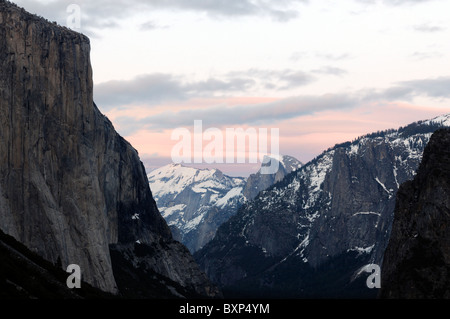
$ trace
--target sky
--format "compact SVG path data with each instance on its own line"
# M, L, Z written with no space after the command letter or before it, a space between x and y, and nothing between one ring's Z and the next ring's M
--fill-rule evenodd
M305 163L332 146L375 131L395 128L450 112L450 19L450 1L442 0L161 0L14 0L13 2L31 12L87 35L91 42L91 61L94 79L94 100L98 107L112 122L117 131L136 148L148 171L174 161L174 149L182 144L184 156L190 139L192 162L199 153L200 163L184 164L200 167L219 168L228 175L245 176L257 170L260 164L251 162L252 143L264 144L264 129L268 132L266 150L295 157ZM228 155L227 134L230 130L254 133L253 138L247 137L244 163L237 163L238 149L233 149L237 158L220 164L221 153ZM80 25L69 25L75 11L68 10L70 4L76 4L80 10ZM216 161L206 163L208 145ZM202 127L194 126L195 121L201 121ZM270 140L278 132L278 139Z

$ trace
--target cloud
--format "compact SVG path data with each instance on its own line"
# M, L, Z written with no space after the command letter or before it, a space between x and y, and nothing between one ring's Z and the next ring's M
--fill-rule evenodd
M351 58L351 55L347 53L338 54L322 53L316 53L316 57L321 58L332 61L337 61L346 60Z
M167 111L139 119L132 117L118 117L114 122L120 126L120 131L126 135L134 133L139 129L150 130L173 129L178 127L191 126L195 120L201 120L208 125L212 125L218 127L242 125L265 125L272 124L278 121L327 110L341 110L355 107L359 104L360 99L356 97L343 94L328 94L319 96L305 96L291 97L273 102L254 105L237 105L233 106L219 105L214 106L203 109L185 109L177 111Z
M309 74L302 71L284 71L278 74L278 79L286 84L278 89L288 89L306 85L314 81L315 79L316 78Z
M227 75L234 76L245 77L249 77L254 79L259 82L265 87L270 88L277 90L285 90L298 87L307 85L315 81L316 79L314 76L306 72L299 70L292 70L288 69L280 70L268 70L258 69L253 68L245 71L231 72Z
M424 3L432 1L433 0L384 0L383 2L386 4L392 5L396 5L413 4L417 4Z
M296 62L307 57L308 57L308 53L304 51L295 51L297 52L293 52L289 58L290 61L295 62Z
M416 97L428 97L438 99L445 99L450 98L450 76L398 82L391 87L384 89L365 89L351 93L295 96L273 101L247 105L231 104L209 104L201 107L162 111L143 118L138 118L131 116L118 116L114 122L119 125L123 134L131 134L139 129L150 130L160 130L192 125L195 119L201 119L216 126L237 125L255 125L273 123L287 119L305 115L309 115L328 110L338 110L351 109L357 106L383 103L412 101ZM248 92L261 85L272 86L276 89L284 89L289 86L304 85L311 80L306 72L285 70L281 71L271 70L250 69L246 71L231 72L222 79L216 78L210 78L205 80L186 82L182 77L166 74L156 74L144 75L128 81L111 81L100 84L94 88L95 100L102 110L110 110L116 107L121 108L127 105L140 104L150 108L158 103L162 105L168 102L217 97L225 98L228 94L239 92L242 96L249 96ZM317 71L333 74L344 74L344 70L327 67Z
M236 77L231 79L223 80L211 78L206 80L190 83L183 86L184 90L188 93L192 95L200 96L209 95L216 93L233 92L240 91L244 91L251 88L255 85L255 80L248 78L244 78Z
M169 28L169 26L163 25L159 25L153 21L148 21L144 23L142 23L139 27L139 29L142 31L149 31L159 29L165 29Z
M151 130L173 129L179 127L191 126L195 120L202 120L210 126L220 127L242 125L272 125L280 121L307 115L311 115L325 111L336 111L349 110L366 105L382 105L388 103L403 101L411 101L414 97L425 96L433 98L444 99L450 98L450 92L448 88L450 84L450 77L441 77L432 79L424 79L400 82L392 87L380 90L368 89L351 93L295 96L270 102L250 105L216 105L205 108L183 109L176 111L165 111L142 118L128 117L118 117L115 121L120 127L121 132L125 135L135 133L138 129Z
M201 81L194 81L188 82L182 77L169 74L155 73L157 74L148 74L139 76L130 80L114 80L101 83L94 86L94 98L96 102L103 110L107 111L113 108L132 104L134 103L152 105L163 102L180 101L195 97L208 97L220 94L225 94L238 91L244 91L253 87L255 83L254 79L234 77L222 80L211 78Z
M431 25L427 23L426 24L422 24L413 26L413 29L416 31L428 33L432 33L444 31L445 29L445 28L435 25Z
M442 53L434 51L435 52L422 52L416 51L410 56L413 58L417 60L422 60L431 59L440 58L444 55Z
M450 83L450 76L445 77L440 77L432 79L425 79L415 80L400 82L400 85L410 90L410 94L416 96L426 96L434 98L445 99L450 98L450 89L449 91Z
M371 89L365 90L361 90L360 93L364 96L363 100L366 102L387 101L389 102L394 101L410 101L415 97L428 97L438 99L445 99L450 98L450 92L448 89L450 86L450 77L438 77L438 78L403 81L397 83L393 86L389 88L381 90L375 90Z
M92 37L99 37L98 31L102 29L115 28L119 26L121 20L128 17L135 12L138 12L143 9L143 5L135 0L128 1L122 0L114 0L110 1L104 0L97 0L93 1L85 0L78 0L76 1L70 0L48 1L24 0L15 0L15 3L23 7L29 12L40 15L51 21L55 21L61 25L66 26L68 15L67 9L71 4L75 4L79 6L81 10L81 28L77 30Z
M253 16L268 16L274 20L283 22L297 17L298 13L295 9L291 9L292 5L298 3L306 3L309 1L303 0L266 1L264 0L190 0L145 0L145 3L156 9L164 9L187 10L205 13L211 16L230 17Z
M205 97L222 96L237 92L248 95L252 91L261 88L281 91L307 85L315 81L315 77L303 71L287 70L272 70L250 69L245 71L236 71L203 80L190 81L181 76L160 73L142 75L130 80L116 80L105 82L95 85L94 90L94 98L96 102L103 110L107 111L113 108L136 103L151 105L165 101L180 101L196 97Z
M65 26L68 14L66 10L69 5L75 3L81 7L82 19L80 31L90 36L96 37L99 35L98 31L102 29L118 27L121 21L134 15L143 12L154 12L155 10L190 11L205 14L213 18L230 18L255 16L262 17L267 17L275 21L284 22L298 17L298 12L294 5L301 3L307 3L307 0L291 0L277 1L255 0L141 0L78 0L74 2L74 0L42 1L36 0L15 0L14 2L28 11L42 16L51 21L55 21ZM151 29L152 24L145 24L146 30Z
M412 5L429 2L433 1L434 0L355 0L358 2L365 4L375 4L380 3L380 2L384 4L393 6L408 5Z
M172 75L156 73L158 74L142 75L130 80L123 81L115 80L102 83L94 86L94 98L97 104L104 110L108 110L114 107L122 105L128 105L134 103L141 103L154 104L163 101L167 101L182 100L187 98L187 94L182 86L180 79Z
M319 69L315 69L310 72L321 74L332 75L337 76L339 77L347 74L348 73L346 70L339 68L330 66L326 66Z

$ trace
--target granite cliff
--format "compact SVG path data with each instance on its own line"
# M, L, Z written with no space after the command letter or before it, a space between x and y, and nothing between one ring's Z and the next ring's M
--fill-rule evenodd
M70 264L80 264L83 279L94 286L108 292L127 294L129 281L119 280L124 272L139 268L145 273L150 272L161 279L178 284L183 289L168 285L163 289L174 292L173 296L188 295L214 296L218 293L199 269L187 249L173 239L169 228L159 213L148 184L146 173L136 150L115 131L113 125L99 110L93 102L93 89L89 39L83 35L62 27L31 14L7 1L0 0L0 229L13 237L50 262L55 263L60 260L63 268ZM158 291L146 291L144 286L142 296L158 296Z
M262 166L269 166L273 165L272 161L278 162L278 169L276 173L272 174L262 174L260 169L255 173L250 175L247 179L247 181L243 190L243 196L248 200L253 200L260 192L265 190L274 184L280 181L287 175L296 170L300 168L303 164L295 158L287 155L283 155L278 158L276 158L265 156L263 160Z
M403 183L397 193L397 199L391 235L384 257L381 274L381 285L380 298L450 298L450 129L442 129L434 133L425 149L423 159L414 180Z

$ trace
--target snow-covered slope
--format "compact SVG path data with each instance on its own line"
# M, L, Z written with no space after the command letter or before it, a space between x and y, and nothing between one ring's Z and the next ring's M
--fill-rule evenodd
M262 165L270 165L270 161L279 161L278 170L275 174L261 174L261 168L257 173L250 175L249 179L242 177L231 177L224 174L219 169L198 169L177 164L170 164L152 171L148 175L151 190L161 213L168 223L177 239L186 245L191 252L197 251L213 238L218 227L236 213L238 208L245 202L253 198L262 190L266 189L275 183L283 179L286 175L300 167L302 163L290 156L281 156L277 158L266 157Z
M228 176L216 169L199 169L176 164L170 164L152 171L148 175L150 187L160 212L174 232L180 234L179 240L183 242L191 251L196 251L212 238L218 225L235 213L239 205L243 203L244 199L242 192L246 182L245 178Z
M423 121L423 124L438 124L444 127L450 127L450 114L445 114L440 116L439 116L429 120Z
M166 195L173 194L178 194L190 186L195 193L205 193L209 190L214 190L215 193L241 186L245 180L244 178L236 177L230 177L223 174L220 170L214 169L198 169L190 167L186 167L179 164L170 164L152 171L147 175L151 184L151 189L155 198L160 198Z
M421 160L424 149L434 131L450 124L450 115L444 115L431 120L414 123L402 128L369 134L354 141L335 145L272 187L259 193L257 197L243 206L237 214L219 228L214 239L194 256L212 280L222 286L235 291L246 291L253 296L263 293L267 296L282 291L287 297L312 296L349 289L351 275L367 263L381 264L383 255L390 233L397 190L400 184L413 178ZM336 281L318 283L326 277ZM331 289L320 291L320 285ZM361 289L367 293L364 284Z

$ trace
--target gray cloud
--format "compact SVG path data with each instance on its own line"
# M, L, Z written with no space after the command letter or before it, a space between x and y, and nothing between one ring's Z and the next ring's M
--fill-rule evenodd
M134 103L143 103L152 104L164 101L182 100L187 98L187 95L181 84L179 79L174 76L166 74L151 74L137 77L131 80L125 81L117 81L115 80L102 83L94 86L94 98L102 110L107 110L117 106Z
M143 31L149 31L159 29L166 29L170 27L166 25L160 25L156 23L153 21L148 21L140 25L140 30Z
M380 3L380 2L384 4L393 6L406 5L411 5L429 2L434 0L355 0L358 2L366 4L375 4Z
M152 105L164 101L179 101L194 97L209 97L218 95L223 96L231 93L240 92L248 92L255 89L262 88L277 90L285 90L306 85L314 81L315 77L302 71L286 70L279 71L273 70L250 69L246 71L232 72L216 78L210 78L200 81L187 81L184 77L167 74L150 74L142 75L131 80L117 81L109 81L95 85L94 90L94 98L102 110L109 110L116 107L133 103L143 103L148 105Z
M165 101L180 101L192 97L209 97L218 94L225 94L238 91L244 91L253 87L255 83L254 79L236 77L223 80L211 78L203 81L191 82L184 81L183 78L168 74L158 74L152 74L142 75L130 80L117 81L117 80L100 83L94 86L94 98L96 102L103 110L107 110L124 105L135 103L141 103L151 105Z
M417 4L424 3L432 1L433 0L384 0L383 2L386 4L392 5L396 5L413 4Z
M91 37L99 37L98 31L102 29L113 28L120 26L120 20L129 16L134 12L138 12L144 9L144 6L136 0L124 1L126 0L111 0L113 1L101 0L90 1L88 0L63 0L47 2L42 2L34 0L14 0L18 5L23 7L28 11L39 15L51 21L55 21L61 25L66 26L68 16L67 9L69 5L74 4L79 5L81 10L81 29L77 30Z
M339 68L330 66L326 66L319 69L315 69L311 71L313 73L331 75L337 76L339 77L347 74L348 73L346 70Z
M236 125L273 125L279 121L300 116L313 114L328 110L339 110L350 109L371 103L377 103L403 101L411 101L414 97L423 96L441 99L450 99L450 77L440 77L432 79L424 79L400 82L392 87L380 90L372 89L361 90L353 93L339 94L329 94L313 96L298 96L287 98L273 102L254 105L218 105L204 109L185 109L178 111L166 111L141 119L137 119L133 117L120 117L114 121L120 126L121 133L125 135L131 134L138 129L156 130L173 129L178 127L191 126L195 120L203 120L205 125L217 127L236 127Z
M234 77L236 78L226 79L228 80L222 80L210 78L204 81L195 82L184 85L184 90L189 94L200 96L210 95L216 93L220 93L238 91L244 91L252 88L255 84L255 80L247 78Z
M290 71L286 71L280 74L279 75L279 79L285 83L285 85L281 86L280 89L288 89L306 85L314 81L316 79L312 76L302 71L296 71L294 72Z
M410 56L413 58L417 60L422 60L431 59L440 58L444 55L442 53L436 52L420 52L416 51Z
M450 98L450 77L437 77L439 78L427 79L423 79L399 82L387 89L381 90L377 90L371 89L363 90L359 93L363 96L363 102L388 101L410 101L415 97L422 96L440 99L445 99Z
M405 88L409 88L411 92L410 94L416 96L425 96L442 99L450 98L450 77L437 77L439 78L429 79L414 80L401 82L399 84Z
M302 96L287 98L276 102L247 106L242 105L230 106L219 105L205 109L185 109L177 112L169 111L150 116L142 119L138 119L131 117L120 117L114 121L120 126L121 133L125 135L131 134L139 129L157 130L166 129L172 129L185 126L191 126L195 120L202 120L205 125L234 127L237 125L256 125L273 124L274 122L303 115L311 114L326 110L352 108L358 105L360 99L354 96L350 96L342 94L328 94L320 96Z
M234 77L238 77L251 78L262 85L264 87L276 90L285 90L307 85L315 81L316 79L314 76L306 72L299 70L291 70L287 69L283 70L272 70L254 69L255 68L244 71L239 71L229 72L228 76Z
M290 57L289 58L290 61L295 62L296 62L307 57L308 55L308 53L304 51L298 51L293 53L292 53Z
M254 0L176 0L145 0L146 3L154 8L162 9L188 10L193 11L202 12L212 16L229 17L259 15L264 15L281 22L289 20L298 16L298 12L296 10L290 9L291 5L297 3L307 3L307 0L290 0L276 1Z
M76 4L80 6L82 11L82 20L80 32L85 33L90 36L98 36L98 31L105 28L110 28L119 26L122 19L127 18L141 12L152 12L159 10L191 11L205 14L214 18L229 18L255 16L261 16L270 18L275 21L283 22L298 17L298 12L291 7L297 3L307 3L307 0L291 0L277 1L255 0L142 0L63 0L47 2L42 2L34 0L15 0L14 2L28 11L42 16L51 21L55 21L62 25L66 25L67 14L66 9L71 4ZM151 29L151 23L145 26L147 30Z
M347 53L338 54L326 53L315 53L316 57L321 58L332 61L337 61L346 60L351 58L351 55Z
M255 125L274 122L293 117L310 114L326 110L341 109L349 109L359 105L381 102L410 101L415 97L422 96L440 99L450 98L450 77L440 77L432 79L423 79L399 82L387 89L368 89L346 94L330 94L318 96L298 96L284 99L274 102L255 105L218 105L204 109L184 109L180 111L167 111L142 119L137 119L133 117L120 117L115 121L120 127L122 134L130 134L137 129L157 130L190 125L197 119L201 119L216 126L246 124ZM106 110L123 105L138 103L151 107L154 103L186 100L197 97L212 97L217 95L250 90L259 85L269 86L273 89L282 89L286 86L304 84L308 74L301 72L251 69L243 72L230 72L225 79L217 79L211 78L203 81L185 82L182 78L167 74L154 74L141 76L129 81L111 81L97 85L94 89L96 103L102 110ZM340 74L343 70L335 70L331 68L320 70ZM258 82L258 78L273 77L272 81L264 81Z
M436 25L426 24L419 24L421 25L417 25L413 26L413 29L416 31L428 33L432 33L444 31L446 29L444 28Z

